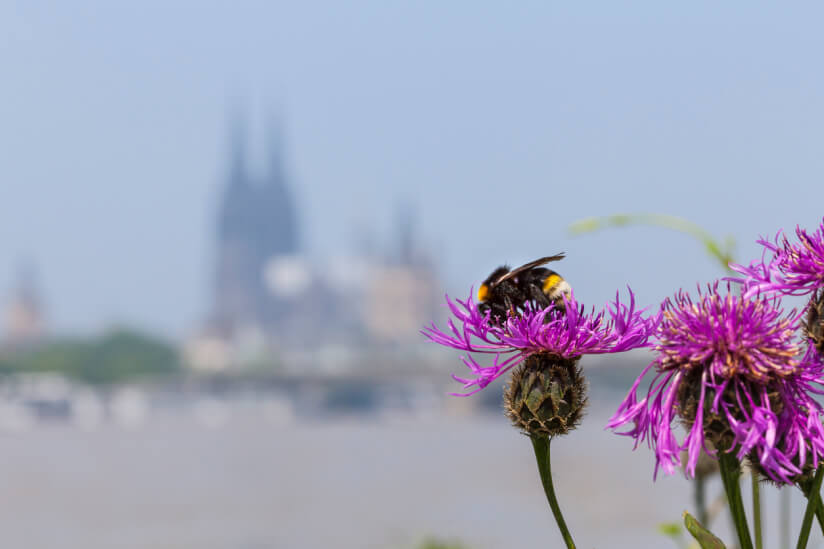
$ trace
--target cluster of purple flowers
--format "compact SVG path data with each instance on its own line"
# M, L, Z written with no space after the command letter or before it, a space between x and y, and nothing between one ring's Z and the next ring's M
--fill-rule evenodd
M681 452L687 450L686 473L693 476L701 449L713 456L717 451L734 452L739 460L746 459L777 483L791 483L817 466L824 455L824 430L821 419L824 411L812 395L822 393L824 365L818 352L801 336L801 314L781 312L779 294L804 295L824 288L824 224L812 236L798 227L798 243L793 244L780 232L774 242L759 240L765 249L762 260L746 266L730 265L745 277L729 279L741 284L742 295L734 295L728 285L723 296L716 283L694 301L682 292L662 305L662 318L654 347L656 358L640 376L607 426L614 429L633 424L625 434L654 447L658 465L671 474L681 462ZM646 396L640 399L635 394L646 373L653 368L656 372ZM677 442L671 423L678 415L689 431L682 443Z
M473 300L446 300L454 316L445 332L432 325L423 331L434 342L467 352L462 359L473 375L467 379L455 376L472 395L535 353L545 353L563 358L577 358L585 354L613 353L651 346L655 359L643 370L607 426L635 439L635 446L644 441L656 451L656 472L674 473L686 450L686 472L693 477L701 450L712 456L720 452L734 453L739 461L746 459L777 483L791 483L818 466L824 455L823 408L812 395L824 393L824 359L800 329L803 312L781 310L780 295L824 295L824 221L814 234L797 228L797 242L792 242L780 231L773 242L760 240L765 249L762 260L745 266L730 265L744 277L728 279L741 284L741 289L716 282L693 298L681 291L651 315L637 309L631 289L629 306L620 303L618 297L603 310L587 312L569 295L564 308L552 306L539 311L528 304L502 321L492 322L488 312L482 315ZM638 388L649 371L655 371L646 394L639 397ZM677 418L687 430L686 436L679 443L673 424ZM491 364L481 365L474 356L492 354Z

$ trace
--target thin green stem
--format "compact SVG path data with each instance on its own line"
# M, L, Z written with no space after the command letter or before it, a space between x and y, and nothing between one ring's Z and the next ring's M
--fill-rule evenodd
M797 545L797 549L806 549L812 524L813 517L820 500L820 492L822 481L824 478L824 465L818 467L818 469L812 483L808 500Z
M820 528L824 535L824 505L822 502L820 495L817 498L817 502L815 510L816 517Z
M693 486L694 488L694 501L697 519L700 524L707 526L708 524L708 520L706 502L705 475L697 475L694 480Z
M815 497L816 501L815 508L815 515L820 528L824 535L824 506L821 499L820 494L816 494ZM811 497L811 480L809 484L799 483L798 485L805 497L809 500Z
M763 549L762 531L760 487L757 471L751 469L752 500L753 508L754 533L755 539L755 549Z
M532 436L531 438L542 483L546 496L559 529L568 549L575 549L575 545L571 535L567 527L559 506L555 493L552 481L550 458L550 439L547 437Z
M739 543L741 549L753 549L753 545L748 526L741 493L739 479L741 472L739 463L734 456L728 453L722 452L720 455L720 469L731 513L738 537Z

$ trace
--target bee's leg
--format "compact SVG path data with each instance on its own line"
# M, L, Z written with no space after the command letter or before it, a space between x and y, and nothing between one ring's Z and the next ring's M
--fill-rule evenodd
M507 309L503 306L498 303L493 303L491 306L490 321L496 324L500 324L506 321L507 315Z
M504 308L506 312L505 314L512 315L516 312L513 302L512 297L508 294L503 295Z
M522 310L524 305L528 298L514 285L508 285L500 288L502 299L506 308L511 314L515 314Z

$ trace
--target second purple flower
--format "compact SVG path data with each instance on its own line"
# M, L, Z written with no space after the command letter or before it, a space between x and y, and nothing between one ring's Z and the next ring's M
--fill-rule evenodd
M687 474L693 477L701 449L714 456L716 450L735 454L739 460L748 458L776 482L788 483L810 465L817 466L824 453L824 430L821 423L822 408L809 394L820 390L822 366L816 355L804 352L798 335L799 317L794 311L785 315L778 307L778 300L761 296L748 298L735 295L728 286L726 293L720 293L717 282L694 300L682 291L662 306L662 320L657 332L656 357L641 374L607 427L615 429L628 425L632 428L624 433L655 448L657 465L670 475L681 462L680 452L687 450ZM639 399L636 391L650 369L656 370L647 395ZM677 417L689 431L683 441L678 443L672 424Z

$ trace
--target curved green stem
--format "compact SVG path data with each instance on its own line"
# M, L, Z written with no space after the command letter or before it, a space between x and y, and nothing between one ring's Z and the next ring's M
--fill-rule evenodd
M751 469L752 500L753 504L753 517L754 525L755 547L757 549L763 549L762 531L760 487L757 473Z
M552 481L550 458L550 439L547 437L532 436L531 438L541 479L546 496L559 529L568 549L575 549L575 545L561 512L555 493Z
M740 466L734 455L724 452L720 452L720 470L731 513L738 537L739 543L741 549L753 549L753 545L748 526L741 493L739 479L741 471Z
M718 241L707 231L701 226L686 219L675 216L659 214L645 214L619 214L598 218L589 218L580 220L570 225L569 230L572 235L595 231L608 226L619 227L634 224L642 224L663 227L691 235L702 242L708 254L715 258L726 271L732 273L729 264L733 259L732 254L734 243L729 236L725 245Z
M824 477L824 464L818 468L812 484L804 516L802 523L802 527L798 538L797 549L805 549L807 545L813 518L816 509L819 505L821 484Z

